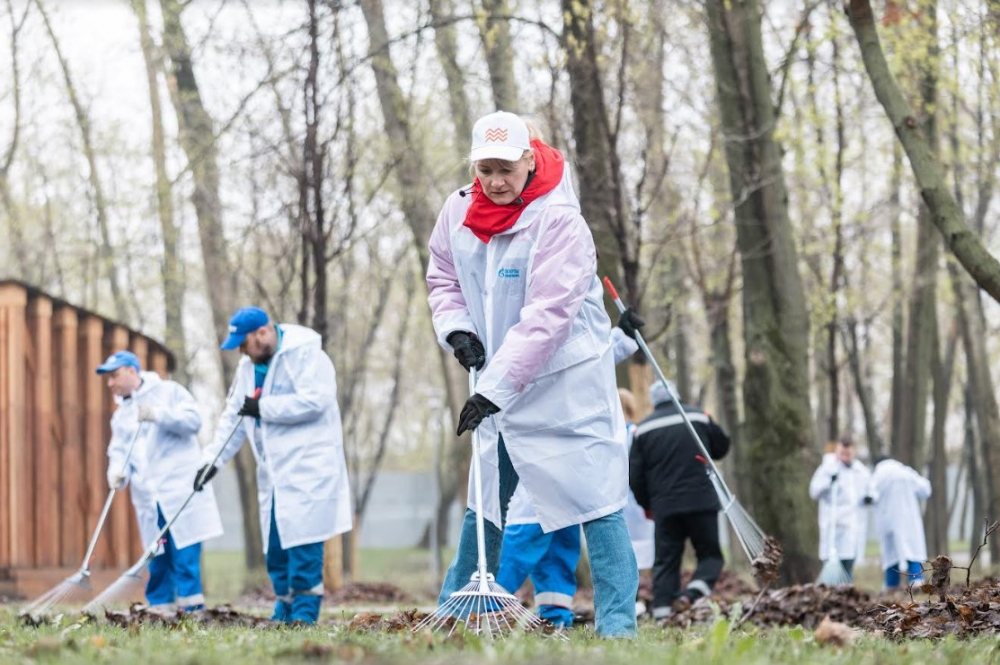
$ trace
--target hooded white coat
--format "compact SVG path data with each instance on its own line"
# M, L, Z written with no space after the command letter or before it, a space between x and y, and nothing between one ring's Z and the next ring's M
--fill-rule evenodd
M596 273L596 253L591 232L579 212L579 205L566 168L561 181L553 190L528 204L513 227L483 243L463 224L471 199L456 192L447 199L431 236L427 281L434 326L440 344L451 351L447 338L454 331L473 331L485 344L487 361L475 390L502 410L481 423L484 517L502 529L499 501L498 436L502 435L512 463L541 526L547 532L600 518L624 507L628 495L625 423L616 389L610 320L604 308L602 287ZM470 509L474 496L470 480Z
M811 479L809 490L811 498L818 501L820 537L819 558L825 561L830 557L831 536L835 537L833 542L837 558L854 560L856 565L863 561L868 527L868 514L863 502L868 490L871 474L865 465L856 460L848 467L831 454L825 457ZM832 491L832 476L837 474L837 492ZM837 505L833 506L834 493L837 497ZM835 536L831 532L831 525L835 531Z
M258 499L264 552L268 549L273 497L279 538L283 549L324 541L352 529L351 497L343 446L341 418L337 401L336 373L332 361L322 348L319 333L295 324L279 324L283 332L281 344L271 361L259 401L261 420L259 429L253 418L236 416L246 398L255 392L254 364L244 355L238 364L223 413L220 417L213 446L205 451L202 458L204 464L209 464L225 444L216 466L221 467L237 453L245 439L251 442L257 466ZM225 441L241 419L242 431Z
M893 567L900 571L907 571L907 561L924 562L927 558L927 549L920 501L930 497L932 490L931 483L910 467L895 460L887 459L876 465L869 487L869 493L872 498L876 521L876 530L881 543L881 557L883 570Z
M172 381L161 379L155 372L141 372L143 383L130 398L115 397L117 407L111 419L112 439L107 450L110 474L123 474L130 485L130 492L144 546L150 547L159 532L157 509L158 504L166 520L170 520L179 510L192 491L192 480L200 467L201 449L196 436L201 426L201 419L195 399L184 387ZM182 548L222 535L223 529L219 512L212 489L207 486L203 492L197 493L170 528L170 533L177 547ZM140 425L137 415L138 404L154 407L158 420L142 423L131 457L125 462L129 447Z

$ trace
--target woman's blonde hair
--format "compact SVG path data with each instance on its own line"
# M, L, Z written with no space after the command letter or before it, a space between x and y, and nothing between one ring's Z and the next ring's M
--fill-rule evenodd
M537 124L531 118L521 118L527 127L530 141L540 140L544 142L544 138ZM498 159L486 159L478 161L489 163L494 163L498 165L506 165L516 163ZM474 180L476 176L475 170L477 162L468 161L468 170L470 177ZM523 152L519 161L525 160L533 155L533 150L529 148Z
M630 390L623 388L619 388L618 392L625 418L627 422L635 422L637 413L636 401L634 395Z

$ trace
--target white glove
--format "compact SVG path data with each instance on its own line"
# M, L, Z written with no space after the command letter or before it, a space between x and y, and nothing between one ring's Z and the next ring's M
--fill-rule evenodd
M127 477L115 471L109 470L107 473L107 480L109 488L117 490L121 489L126 485Z
M147 404L141 404L137 406L137 417L140 422L154 422L160 419L160 410L155 406Z

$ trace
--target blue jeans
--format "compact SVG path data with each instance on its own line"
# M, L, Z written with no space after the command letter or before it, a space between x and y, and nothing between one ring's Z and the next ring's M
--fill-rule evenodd
M150 575L145 590L147 601L150 606L166 605L175 603L186 611L204 609L204 598L200 570L201 543L196 543L181 549L177 548L169 531L166 535L163 552L151 560L148 567ZM166 523L161 509L157 504L158 526L161 530Z
M907 585L918 582L922 579L922 566L920 562L914 561L907 561ZM896 566L885 569L885 578L886 588L898 588L900 585L900 572Z
M323 571L324 543L320 542L282 549L276 519L275 503L272 496L271 524L269 532L268 551L266 557L266 565L277 599L271 620L275 621L315 623L318 618L323 591Z
M539 615L556 626L569 627L573 622L572 600L576 590L576 569L581 553L581 528L575 525L547 533L543 532L539 523L507 525L504 531L500 565L496 578L498 584L513 593L531 576Z
M587 542L594 588L596 634L606 638L633 637L637 634L635 599L638 589L638 570L622 510L582 524ZM468 583L477 566L476 513L467 508L461 531L458 550L446 574L439 598L439 605L444 604L452 594ZM517 486L518 479L501 436L498 443L499 481L501 520L505 523L508 504ZM502 531L486 519L485 532L487 566L490 571L498 570L502 545Z

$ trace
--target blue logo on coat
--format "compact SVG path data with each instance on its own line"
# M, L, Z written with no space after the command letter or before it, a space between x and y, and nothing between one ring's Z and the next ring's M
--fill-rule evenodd
M500 268L498 271L498 277L503 278L508 278L515 279L520 277L520 270L517 268Z

